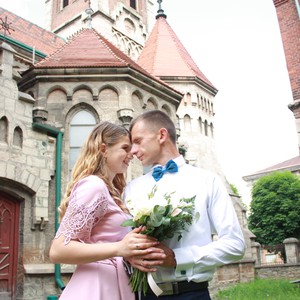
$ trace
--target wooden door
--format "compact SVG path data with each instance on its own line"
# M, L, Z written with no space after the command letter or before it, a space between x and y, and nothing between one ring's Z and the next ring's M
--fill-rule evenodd
M19 210L20 204L7 194L0 192L0 299L15 299L17 280L18 245L19 235Z

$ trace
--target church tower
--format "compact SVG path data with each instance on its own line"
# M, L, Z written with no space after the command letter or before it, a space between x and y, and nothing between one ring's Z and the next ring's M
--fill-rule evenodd
M214 98L217 93L217 89L201 71L196 64L167 21L167 17L162 8L162 1L158 1L159 7L155 24L138 60L138 63L151 74L159 78L177 90L185 94L177 111L178 121L180 129L179 146L183 152L186 152L186 157L190 164L196 165L215 172L224 177L221 167L217 161L216 154L214 136Z
M118 48L134 60L137 59L142 49L155 20L154 15L154 1L148 0L80 0L75 1L67 0L50 0L46 2L47 29L66 39L70 38L73 34L84 28L91 26L104 37L111 42Z

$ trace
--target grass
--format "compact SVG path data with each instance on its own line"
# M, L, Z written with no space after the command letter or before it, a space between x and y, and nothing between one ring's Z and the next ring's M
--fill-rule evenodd
M300 284L293 284L288 280L266 279L257 279L253 281L248 283L242 283L224 290L219 291L216 295L216 300L267 300L265 299L274 300L291 300L300 299Z

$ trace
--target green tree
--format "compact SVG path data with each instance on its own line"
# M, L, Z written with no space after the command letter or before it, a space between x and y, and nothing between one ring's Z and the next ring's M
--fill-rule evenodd
M300 178L288 171L283 172L276 172L260 178L253 186L252 193L252 200L250 206L250 213L248 222L249 228L256 236L256 241L264 245L276 245L282 243L284 239L289 237L300 238Z

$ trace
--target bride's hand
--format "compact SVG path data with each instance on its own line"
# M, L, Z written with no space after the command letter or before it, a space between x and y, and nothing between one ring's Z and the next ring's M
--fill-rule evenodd
M142 226L134 229L125 236L119 243L119 254L118 256L126 257L133 256L146 255L153 252L157 248L152 248L159 244L159 242L155 239L149 236L140 233L145 229ZM163 249L159 251L163 252Z

